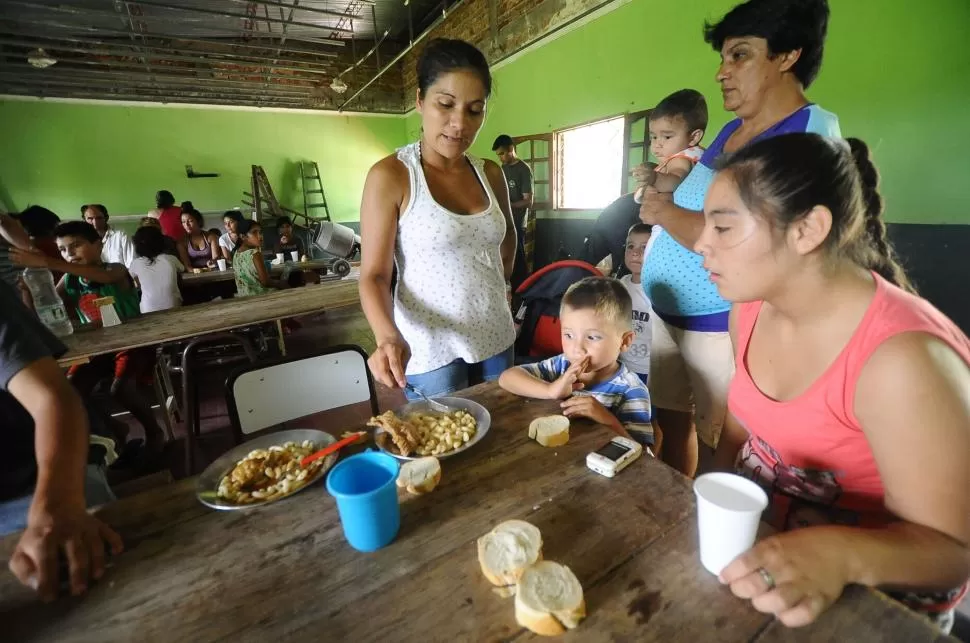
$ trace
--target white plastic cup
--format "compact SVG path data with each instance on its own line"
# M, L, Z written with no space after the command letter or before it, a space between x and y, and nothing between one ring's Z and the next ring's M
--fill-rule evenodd
M227 261L224 259L217 259L217 264L219 272L220 271L226 271L227 269Z
M284 253L276 253L276 262L280 264L284 263L285 259Z
M734 559L751 548L755 542L761 515L768 503L768 497L764 490L751 480L731 473L708 473L697 478L693 486L697 501L698 527L701 564L710 572L717 575Z
M299 252L300 251L293 251L290 253L291 259L294 262L298 262L300 257Z

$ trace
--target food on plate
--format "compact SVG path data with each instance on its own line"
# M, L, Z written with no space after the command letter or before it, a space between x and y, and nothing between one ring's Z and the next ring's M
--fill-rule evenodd
M218 497L235 504L248 504L275 499L293 492L305 485L325 463L325 458L314 461L305 468L301 467L300 461L317 450L313 443L307 440L298 445L294 442L287 442L282 445L253 450L237 463L231 471L219 482Z
M193 274L200 274L202 273L202 269L200 268L193 268L192 270Z
M458 448L472 439L477 431L477 422L471 414L464 410L457 410L447 413L411 413L402 419L390 410L371 419L367 425L380 428L389 436L397 453L406 457L413 453L422 456L443 454Z
M304 263L307 263L309 260L308 256L304 254L303 256L302 254L300 261Z
M564 445L568 442L570 422L567 417L560 415L552 415L538 418L532 421L529 426L529 435L530 439L534 439L543 446L548 447L556 447Z
M505 587L514 585L526 569L542 558L542 540L540 531L530 523L520 520L509 520L499 524L491 531L477 540L478 556L481 569L486 578L495 586Z
M586 615L586 609L582 586L574 574L568 567L552 561L541 561L524 570L516 585L515 606L515 615L517 623L537 634L547 636L563 635L568 629L574 629Z
M397 486L405 489L411 494L421 494L433 491L441 479L441 468L439 460L433 456L429 456L405 462L401 467L397 480Z

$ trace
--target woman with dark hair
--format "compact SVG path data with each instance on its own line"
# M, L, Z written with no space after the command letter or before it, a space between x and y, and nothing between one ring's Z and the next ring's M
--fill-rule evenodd
M368 362L374 377L388 387L404 387L408 382L428 395L441 395L484 380L495 379L512 364L512 346L516 337L507 299L507 283L512 271L516 242L505 178L498 165L466 154L482 126L492 83L487 61L474 46L459 40L436 39L427 44L418 61L416 108L422 119L422 138L373 165L366 179L361 208L361 237L363 241L360 293L363 308L378 345ZM398 278L392 293L392 272L396 266Z
M166 190L162 190L156 193L156 209L149 212L149 216L158 219L164 234L178 241L182 240L185 235L185 232L181 224L181 217L182 209L176 203L173 194Z
M181 222L185 235L185 241L190 268L206 268L215 265L215 261L221 256L218 243L218 235L213 237L204 228L204 219L201 213L196 210L189 200L181 204Z
M702 268L700 257L691 251L704 225L701 212L717 157L763 139L789 132L812 132L839 137L838 118L808 101L804 93L819 73L829 14L827 0L750 0L733 8L720 22L705 27L705 39L722 57L716 77L721 86L724 108L739 117L725 125L700 160L671 196L649 188L644 196L640 214L642 222L663 226L642 269L642 284L657 313L651 356L651 393L657 420L665 436L662 459L687 475L693 475L697 464L697 435L708 445L715 446L725 417L727 388L734 371L728 327L729 303L722 299Z
M173 256L165 252L167 239L156 226L142 226L136 230L133 239L134 248L137 255L129 267L129 272L134 279L141 292L140 310L143 314L181 306L182 298L179 287L179 276L186 268Z
M717 468L738 471L763 486L771 500L765 516L781 533L766 539L728 565L719 576L736 594L791 626L807 623L836 600L849 582L878 587L947 628L970 574L970 341L948 318L914 293L886 238L877 174L865 145L856 139L845 141L812 134L791 134L754 142L727 159L711 185L704 206L706 223L695 247L720 294L732 303L731 326L737 371L728 394L729 412L715 456Z
M244 218L240 212L235 210L225 211L223 217L223 221L226 232L219 237L218 243L222 257L231 263L234 252L239 242L238 231L239 224L243 222Z

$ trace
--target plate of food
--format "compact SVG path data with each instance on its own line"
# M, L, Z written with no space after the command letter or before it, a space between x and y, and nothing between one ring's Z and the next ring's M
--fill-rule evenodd
M336 453L309 464L305 469L300 466L300 459L336 442L330 434L317 430L302 429L285 431L263 435L239 445L225 453L207 467L197 481L197 498L204 504L217 510L238 510L264 505L290 496L321 480L337 460Z
M470 400L453 397L439 397L434 400L450 407L452 411L445 413L432 410L426 401L411 402L396 411L388 411L369 420L368 426L376 427L375 442L379 449L399 459L412 460L431 455L440 459L452 456L470 449L486 435L490 427L490 414L482 405Z

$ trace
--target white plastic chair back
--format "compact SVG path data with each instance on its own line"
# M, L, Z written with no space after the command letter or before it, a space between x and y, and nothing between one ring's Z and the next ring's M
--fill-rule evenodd
M232 400L235 404L241 434L251 434L293 419L349 405L372 401L366 361L362 354L353 349L260 367L258 366L239 375L231 383Z

